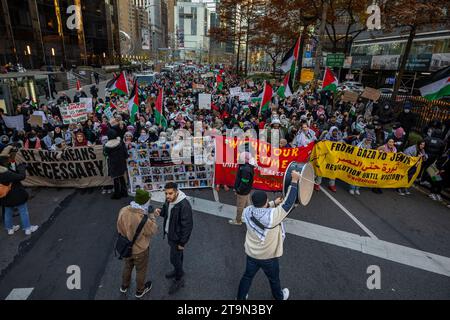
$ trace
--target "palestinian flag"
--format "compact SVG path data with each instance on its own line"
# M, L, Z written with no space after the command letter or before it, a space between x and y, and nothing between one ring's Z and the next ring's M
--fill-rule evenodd
M295 70L299 55L300 40L300 36L294 45L286 54L283 58L282 62L281 67L284 73L290 72L293 79L295 71Z
M259 113L261 113L269 109L269 108L273 94L273 90L271 86L266 82L265 83L265 84L262 96L262 100L260 105L260 109Z
M330 68L326 67L324 77L322 85L322 90L337 92L338 81L336 77L334 75Z
M446 96L450 96L450 66L437 71L428 77L429 78L424 79L422 83L419 83L421 95L428 100L432 101L433 100L437 100Z
M158 96L155 105L154 111L155 121L157 125L161 125L163 128L167 128L167 120L164 116L163 109L164 109L163 102L163 89L161 88L160 87Z
M285 77L282 85L278 88L277 93L281 98L287 98L293 95L289 84L290 74L291 73L287 73Z
M223 80L220 74L218 74L216 78L216 86L219 91L221 91L223 88Z
M133 124L136 122L136 118L139 113L139 94L138 90L137 81L136 81L128 103L128 108L130 116L130 123Z
M124 72L123 72L111 82L107 88L107 89L113 93L124 96L129 94L128 86L126 78L124 74Z
M95 113L97 113L101 114L103 111L103 109L104 105L99 103L98 103L95 108Z

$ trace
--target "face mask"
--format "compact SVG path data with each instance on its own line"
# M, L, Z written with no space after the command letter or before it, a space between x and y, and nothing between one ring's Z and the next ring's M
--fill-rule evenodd
M406 113L410 113L410 110L409 109L405 109L404 112Z
M29 138L29 139L31 142L35 142L36 141L36 137L31 137L33 138Z

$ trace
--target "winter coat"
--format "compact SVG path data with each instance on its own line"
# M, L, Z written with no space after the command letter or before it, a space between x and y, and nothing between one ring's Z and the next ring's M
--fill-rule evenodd
M141 209L133 208L132 206L128 206L121 209L119 213L119 217L117 223L117 229L120 234L126 237L131 241L132 240L139 225L141 221L144 216L144 211ZM135 243L133 246L132 251L133 254L138 254L143 252L147 250L150 245L151 237L156 234L158 228L155 220L149 217Z
M104 147L104 153L107 158L108 166L108 175L113 178L119 177L124 175L127 170L127 166L126 162L128 155L125 144L124 145L123 141L119 138L108 141Z
M434 135L431 136L433 137L429 137L425 138L425 144L426 152L429 156L431 158L436 158L440 156L444 150L445 146L445 142L439 137L437 137Z
M5 197L0 199L0 204L5 207L15 207L23 204L27 202L29 196L23 185L20 182L26 178L26 164L18 165L16 170L2 166L0 166L0 183L5 185L12 184L9 193Z
M193 224L192 209L190 204L185 195L182 191L178 191L179 193L178 197L172 207L169 220L169 203L166 201L163 206L160 214L164 219L164 237L167 233L168 237L168 240L177 244L184 247L188 241L190 237L193 228ZM168 232L165 230L168 222Z

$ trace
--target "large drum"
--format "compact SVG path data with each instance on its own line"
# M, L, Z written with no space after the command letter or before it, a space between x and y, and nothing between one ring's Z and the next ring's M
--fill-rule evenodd
M296 201L304 206L308 205L311 199L314 189L314 182L315 176L313 167L310 163L306 163L292 162L286 170L283 182L283 196L285 197L292 180L292 171L299 171L301 176L298 183L298 196Z

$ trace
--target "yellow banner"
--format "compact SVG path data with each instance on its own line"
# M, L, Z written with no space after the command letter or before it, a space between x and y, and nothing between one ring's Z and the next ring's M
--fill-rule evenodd
M388 188L406 188L411 186L419 174L422 163L421 157L411 157L401 153L387 153L370 149L365 149L343 143L327 141L321 141L315 145L310 160L314 166L316 175L332 179L339 179L352 185L363 187Z

